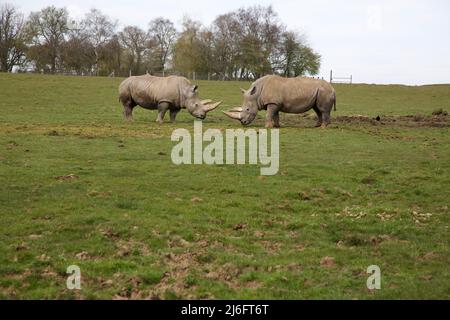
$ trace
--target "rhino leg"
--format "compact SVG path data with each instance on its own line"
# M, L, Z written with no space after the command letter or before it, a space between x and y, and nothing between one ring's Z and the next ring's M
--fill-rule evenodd
M317 115L318 119L316 124L315 127L321 127L323 120L322 112L319 110L317 106L314 106L313 110L314 110Z
M274 128L280 128L279 116L279 112L276 112L273 117L274 123Z
M176 118L177 115L180 110L181 109L171 109L170 112L170 120L173 124L175 122Z
M162 102L158 104L158 115L156 121L157 122L162 125L164 117L168 109L169 111L170 104L166 102Z
M127 100L122 100L122 103L124 108L124 112L123 112L125 119L129 121L133 121L132 113L133 109L136 105L136 103L131 99L125 99Z
M266 121L265 127L268 128L278 127L280 126L279 121L279 107L276 105L272 104L267 106Z
M327 92L320 92L318 98L316 102L316 107L322 114L322 122L321 127L324 128L330 124L330 116L333 106L335 102L335 95L333 91L333 93Z
M323 118L323 123L321 124L321 128L326 128L330 123L330 112L323 112L322 116Z

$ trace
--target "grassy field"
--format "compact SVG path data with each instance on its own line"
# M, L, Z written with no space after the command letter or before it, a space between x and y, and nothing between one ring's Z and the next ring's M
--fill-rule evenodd
M337 85L337 111L332 114L333 124L326 130L313 128L314 118L283 114L280 135L280 172L274 176L260 177L259 166L249 165L194 166L172 164L170 135L176 127L193 129L193 118L185 111L180 113L176 124L156 125L156 112L136 108L134 124L122 121L122 108L117 99L117 87L122 79L0 74L0 298L75 299L107 298L162 299L191 298L349 299L450 298L449 208L450 204L450 117L430 115L438 108L450 111L450 85L416 87L361 85ZM222 111L241 102L239 87L249 87L248 83L198 81L201 97L224 101ZM240 128L239 124L214 110L203 123L205 128ZM381 290L368 291L366 269L370 264L381 267ZM68 290L66 268L74 264L81 268L81 290ZM251 127L263 127L263 111ZM379 115L382 121L372 120Z

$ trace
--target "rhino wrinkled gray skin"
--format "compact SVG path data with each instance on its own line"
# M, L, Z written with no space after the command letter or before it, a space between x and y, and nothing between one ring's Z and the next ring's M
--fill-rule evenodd
M132 111L135 106L138 105L146 109L158 110L157 122L162 123L166 112L170 111L170 121L174 122L177 114L182 108L186 108L191 115L199 119L205 119L206 114L219 106L222 102L212 103L212 100L205 100L201 101L198 97L197 86L192 84L187 78L177 76L161 77L152 76L147 74L140 76L133 76L126 79L119 85L119 101L124 105L124 117L128 120L132 120Z
M334 88L327 82L323 80L302 77L292 78L285 78L274 75L269 75L261 78L255 81L248 90L241 89L244 95L242 107L235 108L224 113L231 118L238 120L244 125L250 124L254 119L258 111L263 109L267 110L266 123L266 128L279 127L279 112L292 113L298 114L306 112L311 109L315 111L318 117L318 121L315 127L326 127L330 122L330 114L333 107L336 111L336 94Z

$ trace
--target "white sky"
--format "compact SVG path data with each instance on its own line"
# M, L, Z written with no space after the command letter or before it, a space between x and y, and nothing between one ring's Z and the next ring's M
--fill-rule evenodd
M272 4L279 17L288 27L306 34L310 45L322 55L322 67L320 75L329 79L329 69L333 69L335 76L344 76L353 75L354 82L375 83L427 84L436 83L450 83L450 0L318 0L314 1L294 0L248 0L244 1L230 0L189 0L185 1L163 0L133 0L123 1L101 0L5 0L20 8L23 13L27 14L31 11L37 11L48 5L65 6L73 18L81 18L92 6L118 20L121 26L128 25L137 25L146 30L149 21L156 17L162 16L171 19L179 27L182 17L186 14L206 24L211 23L217 15L231 11L243 6Z

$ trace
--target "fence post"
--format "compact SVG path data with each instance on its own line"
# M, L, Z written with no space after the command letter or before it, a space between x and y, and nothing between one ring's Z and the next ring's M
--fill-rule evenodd
M332 83L333 77L333 72L334 71L330 70L330 83Z
M197 80L196 79L196 74L194 70L193 75L193 81Z
M352 75L350 75L350 84L352 84Z
M133 76L132 75L131 69L129 69L129 77Z

